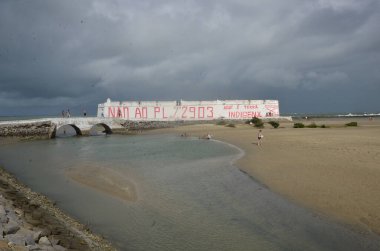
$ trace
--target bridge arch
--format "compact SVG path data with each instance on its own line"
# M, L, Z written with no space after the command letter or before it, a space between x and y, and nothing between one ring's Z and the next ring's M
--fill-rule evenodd
M90 135L94 135L107 134L112 134L112 130L111 130L110 126L104 123L99 123L94 125L93 125L90 130Z
M74 136L78 136L82 135L82 132L80 128L74 124L65 124L63 125L58 127L56 131L56 137L61 137ZM72 133L73 132L75 132L75 135Z

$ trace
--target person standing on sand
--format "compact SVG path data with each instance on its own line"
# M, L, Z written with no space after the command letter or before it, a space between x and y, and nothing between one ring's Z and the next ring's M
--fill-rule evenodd
M262 130L260 129L257 136L258 140L258 141L257 145L260 146L261 146L262 142L261 144L262 138L265 136L262 134Z

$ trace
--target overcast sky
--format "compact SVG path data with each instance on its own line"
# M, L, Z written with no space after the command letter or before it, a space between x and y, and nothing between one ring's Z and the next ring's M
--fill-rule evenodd
M249 99L279 99L281 113L306 112L316 113L337 112L380 112L380 0L370 0L189 0L164 1L156 0L106 0L102 1L52 0L0 0L0 115L29 115L60 114L61 110L70 108L72 112L80 113L84 109L94 115L98 103L105 102L108 97L114 100L180 100Z

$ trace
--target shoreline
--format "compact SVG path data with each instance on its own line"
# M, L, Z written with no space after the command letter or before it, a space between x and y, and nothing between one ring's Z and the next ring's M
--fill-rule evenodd
M10 232L8 236L6 233L0 241L0 247L5 250L13 250L19 248L28 246L32 247L49 248L56 250L81 250L112 251L116 250L107 240L91 232L88 227L74 219L68 215L55 205L55 203L45 196L35 192L20 182L11 174L1 167L0 170L0 191L1 197L4 201L8 215L16 215L18 231ZM23 236L20 233L18 243L9 238L19 233L27 231L35 237L35 242L27 240L28 235ZM41 238L45 238L46 243L41 243ZM8 224L14 220L9 217ZM22 240L25 236L26 240ZM4 245L8 245L8 249Z
M41 250L49 249L54 250L75 250L112 251L117 251L106 239L90 231L88 227L73 218L56 206L55 202L43 195L33 191L21 182L9 172L0 166L0 228L3 234L0 238L0 249L5 251L8 250L30 250L24 248L29 248ZM0 143L4 145L17 143L23 140L19 138L6 138Z
M299 119L292 122L281 123L280 128L275 129L266 124L263 130L265 136L262 147L258 147L256 138L258 130L249 125L239 124L234 128L212 124L187 126L144 132L148 134L170 133L179 135L185 133L191 136L200 136L211 133L213 138L236 146L244 150L246 154L241 158L235 161L235 166L255 180L294 203L332 219L358 232L380 234L380 199L378 195L380 188L380 154L377 142L380 142L380 120L354 119L360 123L358 127L344 127L345 123L352 122L353 118L342 118L334 119L321 118L316 119ZM292 128L293 123L301 122L306 125L314 122L319 125L324 124L329 128Z

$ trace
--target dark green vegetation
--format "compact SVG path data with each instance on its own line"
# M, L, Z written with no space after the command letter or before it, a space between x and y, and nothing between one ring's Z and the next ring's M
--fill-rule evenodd
M320 126L313 122L314 123L308 124L310 125L305 125L302 123L294 123L293 128L306 128L304 127L309 128L327 128L329 127L324 124L320 125Z
M246 121L247 124L252 124L256 127L259 128L263 128L264 126L264 124L262 120L258 118L255 117L250 120Z
M275 121L269 121L268 124L272 125L273 128L278 128L280 124L279 122Z
M306 126L302 123L294 123L293 128L303 128Z
M358 123L356 122L351 122L344 125L346 126L350 126L354 127L358 126Z
M317 128L318 126L314 123L312 123L306 126L308 128Z

